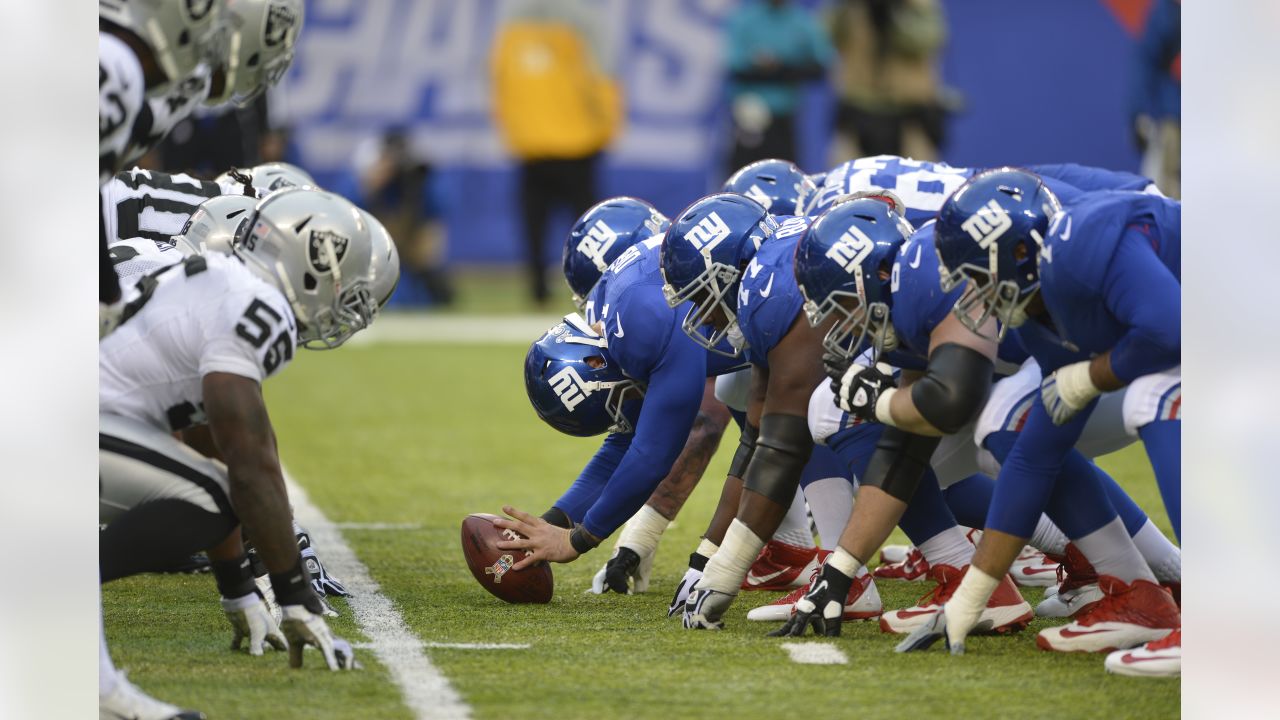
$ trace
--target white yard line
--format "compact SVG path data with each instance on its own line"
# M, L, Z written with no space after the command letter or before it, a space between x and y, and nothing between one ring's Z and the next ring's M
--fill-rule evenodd
M414 644L430 649L490 650L515 650L531 648L531 644L525 643L469 643L435 642L428 641ZM374 649L374 645L370 643L353 643L354 649Z
M354 347L388 343L408 344L427 343L479 344L510 343L530 344L562 319L562 315L549 314L511 315L463 315L422 312L412 313L404 312L381 315L372 326L354 336L346 345Z
M810 642L808 643L784 643L780 646L789 653L791 661L801 664L837 665L848 664L848 659L841 649L831 644Z
M406 705L418 720L449 720L469 718L471 710L447 679L431 662L424 651L424 644L408 628L398 608L380 590L378 583L372 579L367 569L344 539L338 527L310 502L306 492L286 474L285 478L296 520L308 531L328 570L344 582L351 595L347 600L360 629L371 641L365 645L388 670Z

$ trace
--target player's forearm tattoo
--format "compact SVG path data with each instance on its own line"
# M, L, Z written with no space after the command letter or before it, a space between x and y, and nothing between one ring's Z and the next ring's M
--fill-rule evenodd
M696 418L685 447L673 465L670 472L653 492L647 504L668 520L673 520L700 480L716 451L724 432L725 426L701 412Z

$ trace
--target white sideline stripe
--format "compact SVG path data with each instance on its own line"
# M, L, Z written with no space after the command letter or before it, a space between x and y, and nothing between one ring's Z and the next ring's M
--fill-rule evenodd
M789 653L791 661L801 664L836 665L841 665L849 663L843 651L833 645L822 643L784 643L780 646Z
M437 649L487 650L506 650L527 649L531 648L531 644L525 643L465 643L433 642L429 641L415 644L423 647ZM370 643L354 643L353 647L357 649L371 649L375 646Z
M431 662L424 651L424 644L408 629L398 608L380 591L380 587L344 539L340 531L309 499L306 492L286 472L285 478L296 521L308 530L314 544L322 555L327 569L344 582L351 595L347 600L360 629L370 640L366 645L387 669L401 693L404 702L417 720L448 720L469 718L471 710L447 679Z
M417 523L393 523L371 522L338 522L333 525L340 530L414 530L421 529L424 525Z
M363 346L376 344L455 343L490 344L505 343L531 343L560 321L564 315L545 314L527 315L483 315L435 314L419 312L415 313L388 313L379 317L368 329L356 334L348 341L347 346Z

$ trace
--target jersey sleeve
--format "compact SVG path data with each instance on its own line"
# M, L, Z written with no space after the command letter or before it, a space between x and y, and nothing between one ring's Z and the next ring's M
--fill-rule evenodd
M1028 169L1039 175L1061 181L1082 191L1115 190L1143 191L1154 181L1143 176L1127 172L1070 163L1032 166Z
M677 312L668 307L659 294L645 291L653 288L649 286L633 285L605 307L594 308L603 324L609 350L629 377L642 382L647 382L652 371L660 361L677 334L687 339L678 325ZM677 325L673 334L673 322Z
M668 472L683 448L700 406L705 379L705 351L681 332L668 346L651 374L632 441L597 501L586 514L583 523L588 532L599 538L608 537L639 509Z
M611 433L605 439L597 451L572 484L552 506L561 509L573 522L581 522L587 512L596 502L624 456L632 441L632 434Z
M949 292L944 292L939 281L938 260L933 241L933 225L928 225L915 233L896 258L891 279L893 302L891 313L893 324L903 346L914 353L927 357L931 333L951 313L964 288L958 287Z
M1145 375L1166 370L1180 364L1181 344L1181 285L1136 229L1129 229L1113 255L1103 282L1103 293L1108 310L1127 330L1111 351L1111 367L1117 377L1127 383Z
M204 328L205 336L199 362L199 371L202 376L217 371L243 376L259 382L274 374L292 360L295 348L296 334L292 314L283 297L273 297L263 292L240 291L229 293Z

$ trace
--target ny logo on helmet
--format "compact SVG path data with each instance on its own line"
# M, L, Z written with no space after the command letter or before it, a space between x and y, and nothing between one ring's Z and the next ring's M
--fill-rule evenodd
M273 4L268 11L264 32L264 42L267 47L274 47L280 45L297 22L296 14L285 4Z
M858 226L851 226L831 248L824 255L840 265L846 272L851 274L858 271L862 263L872 251L874 244Z
M730 232L729 227L714 210L683 236L685 240L691 243L695 249L708 256L723 240L727 238Z
M768 195L757 185L753 184L744 195L757 202L767 210L771 208L772 198Z
M588 397L589 392L586 387L586 383L572 366L567 366L548 379L550 385L566 409L571 413L583 401Z
M983 250L987 249L1012 226L1012 220L1007 212L996 200L992 199L962 224L961 228L969 234L979 245Z
M349 239L331 231L325 230L312 230L309 235L308 252L309 261L313 269L318 273L322 274L331 272L333 263L340 263L349 245ZM332 247L332 259L328 249Z
M617 233L610 228L603 220L597 220L577 246L578 251L590 259L597 268L603 272L606 268L605 255L617 239Z

